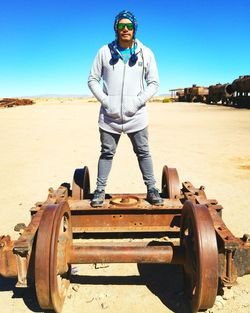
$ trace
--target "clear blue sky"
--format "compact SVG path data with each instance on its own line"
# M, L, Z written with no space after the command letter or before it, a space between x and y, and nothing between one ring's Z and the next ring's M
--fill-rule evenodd
M234 1L226 0L195 1L151 0L103 1L63 0L0 0L0 97L27 96L46 94L90 94L87 85L87 78L94 57L100 47L114 39L113 23L114 17L118 12L124 9L131 10L137 17L139 26L137 36L143 43L151 48L154 52L158 63L161 86L158 94L168 93L169 89L177 87L185 87L195 83L201 85L230 82L240 75L250 74L250 0L242 0Z

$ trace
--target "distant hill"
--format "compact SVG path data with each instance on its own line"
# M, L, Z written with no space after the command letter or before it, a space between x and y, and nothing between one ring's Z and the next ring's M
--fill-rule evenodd
M170 97L172 95L168 93L169 94L163 94L157 95L160 97Z

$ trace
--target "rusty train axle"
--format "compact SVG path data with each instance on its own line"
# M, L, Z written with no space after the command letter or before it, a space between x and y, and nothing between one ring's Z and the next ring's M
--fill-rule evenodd
M29 226L19 225L15 228L22 232L18 240L13 240L8 236L0 236L0 275L7 277L17 277L16 287L24 287L35 285L38 301L41 308L61 312L68 287L70 283L71 264L110 263L150 263L177 264L182 267L185 278L185 284L184 289L193 312L210 308L214 304L218 289L218 285L230 287L235 283L238 277L250 273L250 235L245 235L241 238L236 238L225 225L222 219L222 206L213 199L207 199L203 186L196 188L189 182L184 182L181 187L176 169L164 166L162 176L162 188L161 193L165 203L161 206L154 206L147 202L145 194L111 194L107 195L104 206L93 209L90 205L91 197L88 167L77 169L74 174L72 190L68 184L64 184L56 190L50 188L47 200L36 204L36 207L31 209L31 220ZM98 239L101 235L102 239L111 237L120 239L110 242ZM147 240L149 234L154 240ZM89 241L89 237L97 239ZM85 240L79 242L78 237Z

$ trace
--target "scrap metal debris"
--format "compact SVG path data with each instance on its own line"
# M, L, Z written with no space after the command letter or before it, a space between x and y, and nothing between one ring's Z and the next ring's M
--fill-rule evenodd
M34 104L34 101L30 99L26 99L10 98L2 98L4 99L0 100L0 107L11 107L23 105L29 105Z

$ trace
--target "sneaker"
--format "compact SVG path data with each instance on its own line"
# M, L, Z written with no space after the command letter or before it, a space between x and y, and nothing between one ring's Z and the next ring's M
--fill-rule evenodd
M159 190L157 188L153 187L153 188L148 189L147 196L147 200L150 204L155 205L162 205L164 204L164 200L160 197Z
M100 190L96 189L94 193L94 195L90 204L91 204L92 207L99 207L103 206L105 198L105 192L104 190Z

